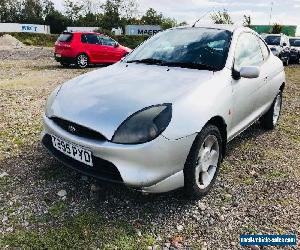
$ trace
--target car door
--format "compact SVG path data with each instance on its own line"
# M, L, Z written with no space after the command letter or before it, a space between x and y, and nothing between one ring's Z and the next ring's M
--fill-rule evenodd
M114 62L119 61L122 57L124 53L124 52L120 47L116 41L109 37L103 36L100 37L103 48L105 51L105 60L108 62Z
M232 82L233 95L232 118L232 136L239 133L246 128L259 116L258 111L259 108L258 99L259 101L258 94L265 81L266 74L262 73L258 78L251 79L238 77L233 77ZM239 37L236 46L235 51L233 71L238 73L242 67L247 66L257 66L261 68L263 61L263 57L257 37L253 33L247 32L243 32Z
M87 33L84 37L84 47L86 51L87 54L89 55L90 59L91 62L95 63L103 61L104 57L103 50L101 44L101 42L96 34Z
M263 62L260 68L260 72L261 76L263 76L264 80L261 85L258 94L258 100L259 108L261 112L264 111L273 100L274 98L274 94L270 89L270 84L277 75L277 71L274 71L274 66L271 61L270 54L271 53L268 47L265 43L261 38L258 38L260 46L262 51L263 57Z

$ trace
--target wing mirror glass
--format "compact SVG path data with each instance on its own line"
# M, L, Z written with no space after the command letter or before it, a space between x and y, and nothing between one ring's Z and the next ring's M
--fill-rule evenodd
M240 71L239 74L240 72L240 77L252 79L253 78L258 78L260 74L260 70L259 67L253 66L243 66L245 67L241 67Z
M287 42L286 44L285 42L281 45L286 46L287 46Z

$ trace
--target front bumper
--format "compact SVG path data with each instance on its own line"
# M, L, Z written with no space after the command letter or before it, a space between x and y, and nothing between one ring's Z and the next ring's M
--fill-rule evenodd
M291 51L290 56L290 57L292 60L296 60L300 58L300 52L296 51Z
M43 145L50 151L50 153L65 164L85 174L102 180L123 183L128 186L142 191L159 193L173 190L182 187L184 183L183 169L189 152L196 135L195 134L176 140L170 140L161 135L153 141L147 143L136 145L129 145L117 144L104 140L101 141L82 137L72 134L60 127L50 119L44 116L44 130L41 136ZM51 134L91 150L93 157L94 166L90 167L84 164L78 162L58 151L52 145L50 136Z

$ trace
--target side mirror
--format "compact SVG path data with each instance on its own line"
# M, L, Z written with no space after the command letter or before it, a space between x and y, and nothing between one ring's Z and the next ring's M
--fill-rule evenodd
M285 42L281 45L286 46L287 46L287 42L286 44Z
M114 45L114 49L115 48L119 47L119 43L116 42Z
M258 78L260 74L260 70L259 67L253 66L244 66L246 67L241 67L240 72L240 76L246 78L252 79L254 78Z

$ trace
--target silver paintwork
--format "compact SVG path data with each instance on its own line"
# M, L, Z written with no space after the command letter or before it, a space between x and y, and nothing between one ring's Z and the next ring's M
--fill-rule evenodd
M253 79L243 78L235 81L232 77L232 68L234 60L235 45L240 34L244 32L257 33L247 28L225 28L234 32L225 67L222 71L215 72L204 70L188 69L151 65L118 63L80 76L62 85L55 98L48 102L44 119L44 129L42 137L47 133L56 135L76 144L89 148L95 155L111 162L118 168L126 185L148 192L165 192L184 186L183 168L190 149L196 136L210 119L217 116L222 118L227 126L227 141L231 140L254 122L269 109L279 91L280 87L285 81L284 69L281 61L271 53L264 63L259 68L259 76ZM172 103L173 108L172 119L167 129L156 139L147 143L136 145L122 145L109 142L120 124L130 115L146 107L164 103ZM52 116L59 117L76 123L102 133L108 140L104 142L88 139L84 139L63 130L52 122L48 117ZM221 25L217 27L223 29Z
M250 78L250 79L259 77L260 73L260 71L259 67L253 66L249 66L245 67L242 67L240 70L240 76L244 78Z

